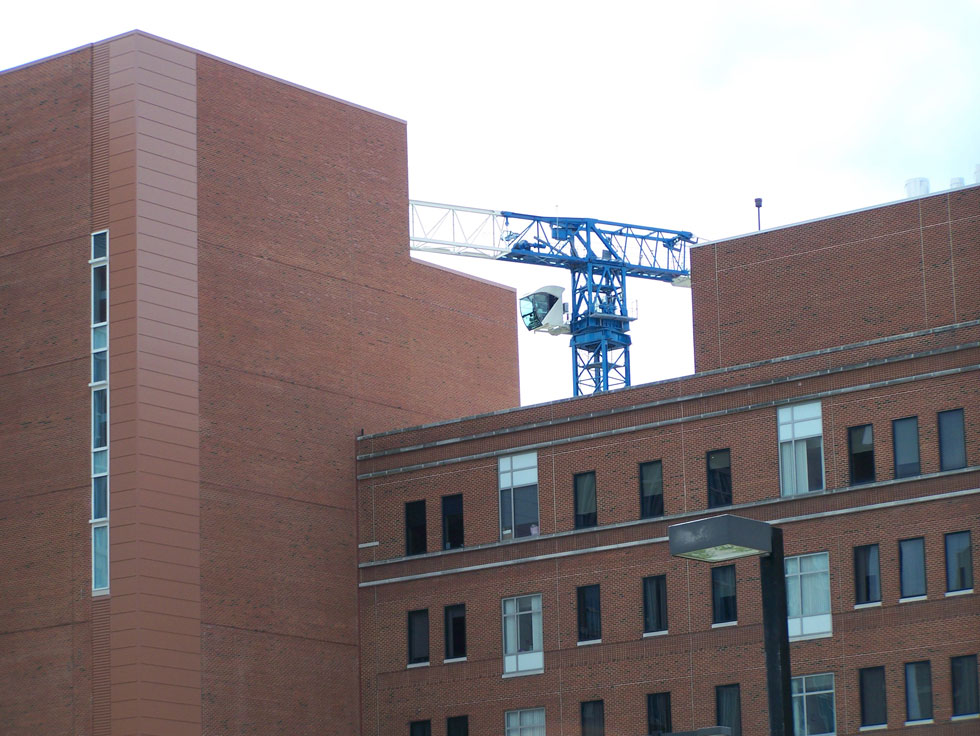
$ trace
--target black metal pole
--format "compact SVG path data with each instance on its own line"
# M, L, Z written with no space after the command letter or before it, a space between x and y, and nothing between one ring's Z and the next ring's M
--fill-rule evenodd
M793 723L791 685L791 671L787 615L782 529L772 527L772 550L770 554L760 557L760 574L762 593L763 632L764 636L770 736L793 736Z
M761 214L762 198L755 198L755 205L757 209L757 229L761 231Z

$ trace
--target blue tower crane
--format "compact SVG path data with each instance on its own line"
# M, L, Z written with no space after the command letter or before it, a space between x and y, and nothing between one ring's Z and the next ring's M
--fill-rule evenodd
M415 201L411 203L411 247L415 250L488 258L570 269L572 284L569 330L573 355L573 383L575 396L630 386L629 327L635 316L630 314L626 297L626 277L636 277L678 284L689 282L688 246L696 242L692 233L588 218L546 217L505 211L483 210Z

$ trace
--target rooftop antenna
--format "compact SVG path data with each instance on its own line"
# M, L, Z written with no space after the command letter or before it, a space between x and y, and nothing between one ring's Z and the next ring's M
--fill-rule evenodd
M757 209L757 222L758 230L761 230L761 216L762 198L757 197L755 200L755 206Z

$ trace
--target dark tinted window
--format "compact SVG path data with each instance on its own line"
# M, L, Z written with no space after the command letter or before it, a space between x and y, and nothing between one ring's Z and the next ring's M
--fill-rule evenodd
M445 607L445 658L450 659L466 657L466 628L465 607L464 603Z
M453 549L462 547L464 543L463 512L463 498L461 493L449 496L442 497L443 543L443 549Z
M940 453L940 465L942 471L966 467L966 461L963 408L939 413L938 418Z
M973 589L973 582L971 538L970 531L963 531L945 535L947 592Z
M468 716L462 715L447 718L447 736L468 736Z
M707 469L708 507L712 508L732 504L732 482L730 458L730 450L723 449L709 452L706 459Z
M877 544L854 547L855 595L855 604L863 604L881 601L880 580L879 551Z
M712 568L712 589L713 623L723 623L737 620L735 565L724 566Z
M860 484L875 481L873 433L872 424L867 424L849 428L848 432L849 444L850 472L850 481L852 485Z
M92 324L102 323L107 321L107 266L103 265L94 268L92 273L93 281L93 288Z
M670 692L664 692L662 693L647 694L647 733L651 736L657 736L660 734L672 732L670 697Z
M581 718L582 736L604 736L605 732L604 727L604 704L602 700L581 702Z
M920 662L906 663L905 668L906 703L906 720L910 721L931 719L933 717L931 679L931 670L929 660Z
M107 248L108 232L100 232L92 235L92 260L95 260L107 257Z
M867 726L882 725L887 723L887 714L885 684L885 672L883 667L862 668L859 672L859 677L861 712L861 726Z
M922 537L899 541L900 561L900 593L902 598L925 596L927 591L926 583L924 540Z
M429 661L429 630L428 609L409 611L408 616L408 664L417 664Z
M412 555L421 554L427 552L425 500L421 500L405 503L405 525L406 555Z
M716 686L716 720L718 725L727 726L732 729L732 736L741 736L740 688L738 684Z
M578 641L588 641L601 639L601 626L600 593L599 585L577 587L578 623Z
M574 493L575 527L577 529L592 527L597 525L596 500L596 480L595 471L574 475Z
M643 578L644 632L666 631L668 627L667 618L667 606L666 579L665 575Z
M919 439L917 417L909 417L893 421L894 477L899 478L912 476L920 474Z
M664 512L662 470L662 462L658 460L641 464L639 468L641 508L641 518L648 518L662 516Z
M980 702L978 702L978 681L977 658L975 654L951 658L951 679L953 716L960 716L977 714L980 710Z
M410 723L410 730L409 732L410 736L431 736L431 722L427 720L425 721L414 721Z

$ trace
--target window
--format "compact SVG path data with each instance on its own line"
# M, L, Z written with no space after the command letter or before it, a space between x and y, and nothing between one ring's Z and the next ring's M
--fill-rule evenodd
M463 498L461 493L442 497L443 546L445 550L460 548L464 546L463 507Z
M859 546L854 548L855 602L860 605L881 601L879 551L877 544Z
M596 482L595 471L574 475L574 494L575 528L579 529L597 526L596 499Z
M740 688L738 684L716 686L716 724L731 728L731 736L741 736Z
M735 565L724 566L712 568L712 598L713 620L714 624L737 621Z
M545 725L545 710L541 708L512 711L505 712L505 722L506 736L546 736Z
M605 732L604 727L604 704L602 700L581 702L581 730L582 736L604 736Z
M887 725L887 715L885 675L884 667L878 667L859 669L860 704L861 712L861 727Z
M947 534L945 536L946 576L948 592L972 590L973 584L971 534L969 530Z
M93 559L92 580L93 590L107 589L109 585L108 572L108 526L103 524L92 526L92 543Z
M468 716L462 715L447 718L446 732L447 736L468 736Z
M466 629L465 604L458 604L444 607L445 633L445 660L466 658Z
M850 485L856 485L875 481L873 433L873 428L871 424L866 424L860 426L850 427L848 431L848 437L850 472Z
M541 595L529 595L502 600L504 649L504 673L543 671L543 647L542 642Z
M537 456L535 452L499 458L498 470L500 497L500 523L501 539L509 539L537 535L539 531L537 475Z
M406 555L424 554L427 550L426 517L424 500L409 502L405 504L405 525Z
M920 470L919 442L917 417L909 417L892 421L894 460L894 478L900 478L918 475Z
M790 638L799 638L822 635L832 632L832 620L831 615L828 553L823 552L786 558L785 564L787 597L788 629Z
M966 467L966 460L964 423L964 416L963 409L957 409L938 413L938 418L940 461L940 467L943 471Z
M921 537L899 541L900 579L900 595L902 599L926 596L927 591L926 584L925 561L924 538Z
M424 721L414 721L410 723L410 731L409 729L410 736L431 736L431 723L428 719Z
M577 587L578 635L578 642L601 640L601 623L600 590L599 584Z
M93 414L93 425L92 434L93 442L92 449L94 450L107 448L108 444L107 436L108 430L107 407L107 389L101 388L92 392L93 404L92 408Z
M91 379L92 383L103 383L107 381L107 359L108 349L107 328L106 324L92 328L92 343L91 347L92 355L92 372Z
M108 231L101 231L92 234L91 239L92 253L90 258L94 261L106 258L108 254Z
M967 655L951 658L952 713L954 717L959 716L975 715L980 713L980 698L978 698L978 682L977 655Z
M929 661L905 663L906 711L906 722L931 720L933 716L932 705L931 670Z
M90 327L91 361L90 377L92 422L91 429L91 501L90 510L92 561L92 592L105 593L109 586L109 571L108 526L109 504L108 435L109 430L108 369L108 231L100 231L91 235L91 323Z
M732 504L732 485L730 455L729 448L707 452L707 467L708 508L713 508Z
M93 281L92 284L92 325L107 323L107 269L109 268L104 264L93 267L92 272Z
M834 674L811 675L792 678L792 701L795 736L829 736L835 734Z
M408 664L429 663L429 621L427 608L408 612Z
M647 736L658 736L672 731L670 692L647 694Z
M823 489L822 418L820 401L778 408L778 431L780 462L780 482L782 496L794 495Z
M666 632L668 628L667 609L666 575L661 575L643 578L643 599L644 633L659 632Z
M662 462L658 460L640 464L639 468L641 513L641 518L652 518L664 515Z

